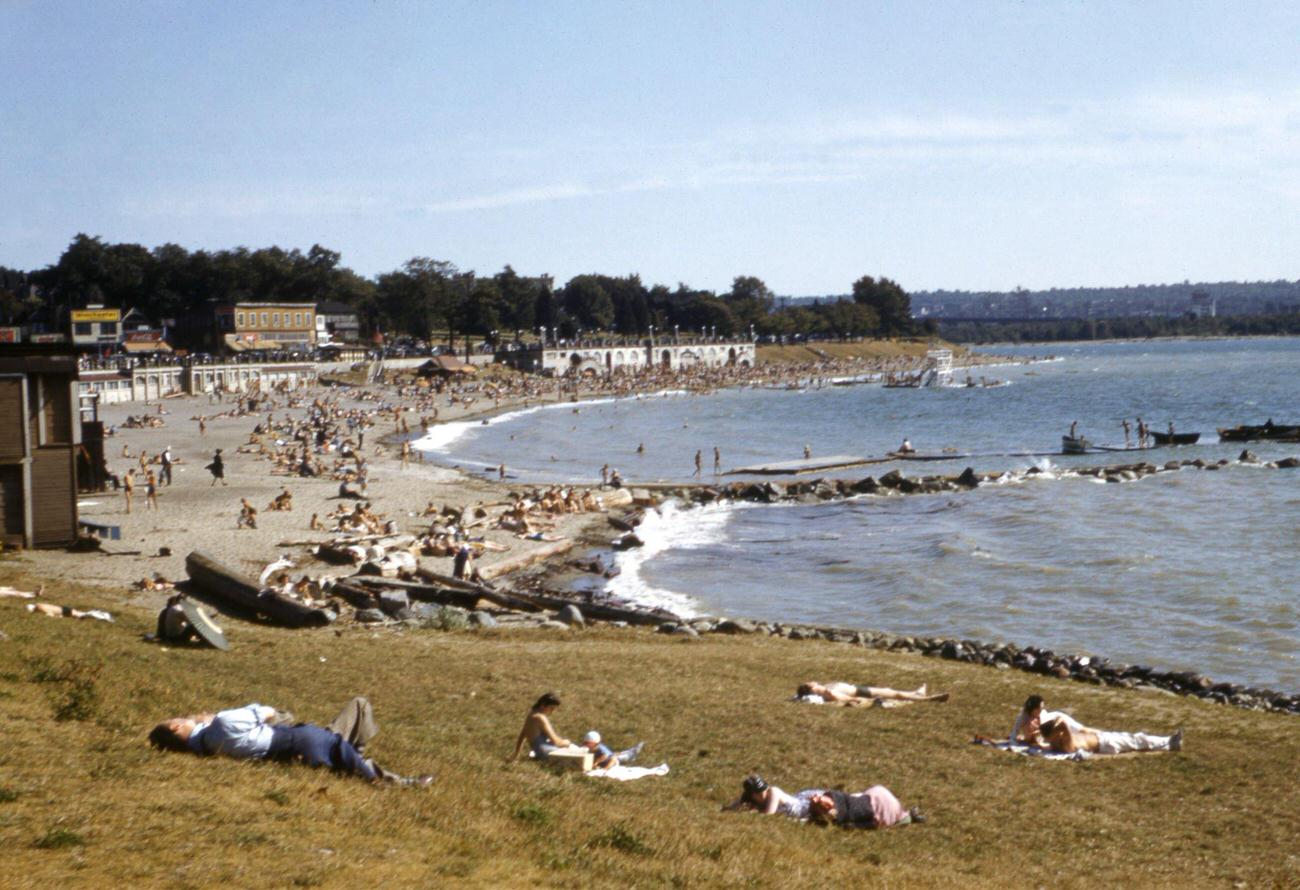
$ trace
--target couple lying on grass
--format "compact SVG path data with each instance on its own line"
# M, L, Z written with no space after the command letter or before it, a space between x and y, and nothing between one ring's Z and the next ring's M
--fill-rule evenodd
M1178 751L1182 749L1183 733L1180 729L1170 736L1158 736L1141 732L1133 733L1099 730L1087 727L1064 712L1046 710L1042 696L1032 694L1026 701L1014 724L1008 741L1013 744L1023 744L1060 753L1073 753L1081 751L1098 754L1115 754L1148 751Z
M862 792L852 793L837 790L805 789L792 795L775 786L770 785L760 776L752 774L744 779L741 797L723 807L724 811L750 810L769 815L779 814L792 819L848 828L884 828L924 822L926 817L916 808L905 809L894 793L882 785L873 786Z
M528 713L517 739L512 759L518 759L525 744L529 746L534 759L546 760L551 753L576 747L585 748L593 754L593 766L599 770L632 763L643 749L644 741L624 751L615 752L602 743L601 735L595 730L588 731L578 746L557 734L549 718L562 703L554 692L546 692L536 701Z
M157 748L206 755L224 754L237 759L300 761L314 767L326 766L335 771L357 776L371 782L387 782L403 786L422 787L430 785L434 777L427 775L411 779L389 771L363 755L364 746L378 733L371 704L363 697L354 697L327 727L295 722L291 714L255 703L239 708L174 718L160 723L150 732L149 741Z

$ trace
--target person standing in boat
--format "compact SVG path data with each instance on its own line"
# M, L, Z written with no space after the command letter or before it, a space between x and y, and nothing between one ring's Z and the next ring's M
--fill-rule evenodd
M1146 447L1148 434L1148 430L1141 417L1138 417L1136 422L1137 424L1137 431L1138 447Z
M1131 426L1127 419L1123 419L1121 424L1124 434L1125 448L1130 447L1131 441L1130 432L1131 434Z
M1168 436L1170 437L1171 441L1175 434L1175 427L1172 421L1168 425Z
M1072 439L1077 439L1077 433L1078 421L1076 420L1071 423L1069 431L1069 437Z

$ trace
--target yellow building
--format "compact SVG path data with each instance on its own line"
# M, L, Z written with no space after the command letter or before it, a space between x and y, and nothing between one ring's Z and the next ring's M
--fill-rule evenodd
M314 303L264 302L240 302L232 304L223 304L216 307L216 324L225 346L235 351L258 349L307 351L314 347L316 339L316 307Z

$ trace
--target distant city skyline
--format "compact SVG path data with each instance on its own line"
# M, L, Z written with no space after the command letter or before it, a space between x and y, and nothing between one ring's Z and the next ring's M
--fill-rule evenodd
M490 275L509 263L522 274L639 273L645 282L726 290L736 275L757 275L779 294L844 294L861 274L891 277L909 291L1033 289L1300 278L1300 67L1295 63L1300 7L1280 2L868 4L723 3L709 4L490 3L311 5L8 2L0 5L0 203L0 265L32 270L53 263L78 231L114 241L204 249L328 246L352 269L370 276L427 255Z

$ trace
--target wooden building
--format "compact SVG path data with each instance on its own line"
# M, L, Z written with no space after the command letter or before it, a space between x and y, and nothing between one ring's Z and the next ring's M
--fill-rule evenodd
M2 539L6 547L67 546L77 539L77 511L76 456L82 439L75 392L78 369L76 355L65 346L0 345L0 512L3 518Z

